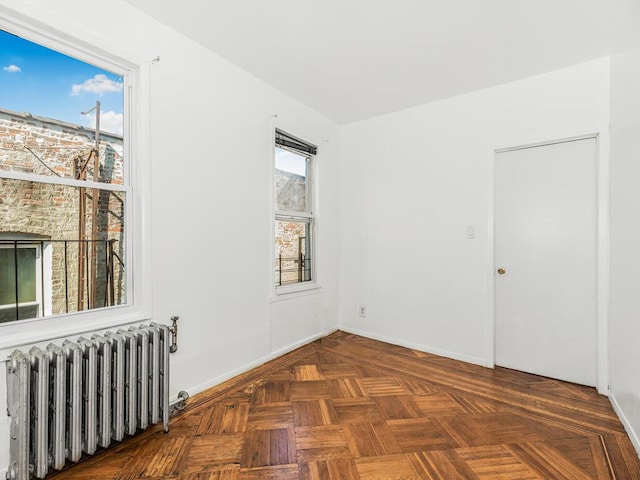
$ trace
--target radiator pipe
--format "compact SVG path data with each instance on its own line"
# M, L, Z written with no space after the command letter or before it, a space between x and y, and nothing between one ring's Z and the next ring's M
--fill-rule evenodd
M170 406L170 417L174 417L176 415L186 408L186 403L189 398L189 394L185 391L179 391L177 398Z
M178 347L177 343L178 333L178 327L177 322L180 318L177 316L171 316L172 326L168 329L171 334L171 338L170 353L174 353L177 351Z

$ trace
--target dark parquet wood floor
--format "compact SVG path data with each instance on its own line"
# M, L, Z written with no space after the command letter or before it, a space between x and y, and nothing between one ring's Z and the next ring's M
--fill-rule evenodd
M186 410L172 420L168 435L154 428L52 478L56 480L76 479L285 480L303 479L344 480L461 480L640 479L640 461L606 397L598 395L593 389L500 368L491 370L344 333L338 332L192 398Z

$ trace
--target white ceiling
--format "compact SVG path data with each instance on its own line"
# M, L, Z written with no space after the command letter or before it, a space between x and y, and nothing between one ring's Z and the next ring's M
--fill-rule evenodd
M561 68L597 58L638 43L640 39L640 0L224 0L125 0L131 4L217 53L240 67L340 124L344 124Z

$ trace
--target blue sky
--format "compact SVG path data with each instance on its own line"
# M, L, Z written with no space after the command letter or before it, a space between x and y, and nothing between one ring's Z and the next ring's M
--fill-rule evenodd
M122 134L123 96L122 77L0 30L0 108L29 113L33 115L48 117L93 128L95 124L95 114L83 116L80 112L90 110L98 99L101 103L101 130Z
M306 176L306 159L305 157L277 147L275 149L275 168L296 174L303 176Z

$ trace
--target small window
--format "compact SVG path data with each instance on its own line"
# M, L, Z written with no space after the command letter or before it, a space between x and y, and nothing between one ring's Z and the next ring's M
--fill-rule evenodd
M129 303L127 239L130 190L125 134L126 76L69 56L0 29L0 189L2 195L0 213L0 323L113 307Z
M313 246L315 217L313 206L313 196L312 168L316 147L278 130L276 136L274 180L275 198L275 284L277 288L314 280L315 271Z

